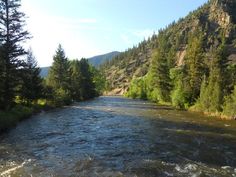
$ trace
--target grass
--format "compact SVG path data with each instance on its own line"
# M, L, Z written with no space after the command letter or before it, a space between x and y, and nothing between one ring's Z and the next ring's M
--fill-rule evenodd
M29 117L34 113L34 109L32 107L28 107L20 105L15 106L15 107L8 111L0 111L0 132L2 132L16 125L17 125L17 123Z
M8 111L0 111L0 133L5 131L17 125L17 124L23 120L28 118L32 116L33 114L38 113L43 110L47 110L46 111L51 109L55 107L54 106L50 104L50 102L44 99L40 99L28 106L22 104L18 102L17 101L17 105L15 107Z

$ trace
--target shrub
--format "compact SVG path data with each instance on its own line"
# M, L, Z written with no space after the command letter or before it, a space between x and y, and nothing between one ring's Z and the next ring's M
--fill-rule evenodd
M225 100L223 108L223 114L230 117L235 118L236 116L236 86L235 86L232 94L226 97Z

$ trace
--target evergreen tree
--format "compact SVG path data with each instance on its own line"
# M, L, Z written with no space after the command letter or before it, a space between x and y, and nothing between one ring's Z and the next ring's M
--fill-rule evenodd
M93 78L94 79L92 79L95 85L96 94L98 95L102 95L105 90L106 86L106 80L103 72L99 70L93 66L90 65L90 70L92 74Z
M28 52L26 61L25 65L23 69L21 69L22 73L22 81L19 95L21 96L22 100L26 101L27 105L28 104L35 100L39 99L42 95L42 88L43 90L42 83L42 79L40 76L40 69L37 65L37 63L35 57L34 58L31 48Z
M225 63L226 59L224 43L216 49L211 49L210 54L210 72L209 77L207 83L206 77L204 80L201 87L201 92L200 97L197 103L201 109L201 110L209 112L218 112L222 111L222 107L224 92L224 88L225 80L223 76L224 76L226 64Z
M236 119L236 84L233 91L229 96L226 97L223 109L223 114L232 118Z
M151 68L150 73L150 78L151 76L150 82L151 88L150 86L151 92L151 96L153 101L161 101L166 102L170 101L170 95L171 87L170 82L169 69L167 57L168 51L170 46L169 45L167 42L167 40L166 36L162 36L160 33L158 44L159 44L157 49L152 58Z
M203 46L203 36L200 31L198 31L193 34L191 34L189 38L187 51L186 54L186 59L187 75L191 92L190 102L191 104L195 102L198 97L199 97L201 84L202 80L202 76L204 75L204 58L203 51L204 53Z
M53 88L54 92L54 96L55 102L57 102L59 104L65 104L63 103L69 104L71 100L71 96L70 79L70 72L68 59L65 57L65 53L61 45L59 45L55 55L53 58L53 63L49 71L49 74L47 78L47 85Z
M174 87L171 93L171 99L173 106L180 108L188 108L188 95L189 95L187 91L186 90L186 81L184 79L184 68L174 68L170 70L170 74Z
M90 66L87 60L87 59L82 58L80 61L80 70L81 74L80 87L79 91L80 93L81 100L84 100L92 98L96 96L97 94L95 88L95 83L93 81L93 76L91 71Z
M73 99L73 100L80 101L81 97L80 93L79 91L81 87L81 83L82 75L80 68L80 62L78 60L74 60L70 62L71 79L71 95Z
M23 61L18 58L26 53L21 45L21 41L22 42L29 38L29 34L23 27L25 23L24 18L24 13L19 11L20 5L20 0L0 0L0 50L1 48L0 54L0 58L1 62L0 63L1 67L0 74L0 82L1 80L0 89L0 108L8 109L13 105L16 94L16 88L20 80L19 75L19 69L22 65Z
M126 95L129 97L133 98L136 99L134 98L145 99L143 100L147 99L147 95L146 82L146 77L142 77L140 78L136 78L131 81L129 89Z

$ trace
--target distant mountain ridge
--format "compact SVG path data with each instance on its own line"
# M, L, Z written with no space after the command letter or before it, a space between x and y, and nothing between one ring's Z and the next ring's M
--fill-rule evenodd
M116 51L115 51L105 54L96 56L89 58L88 59L89 63L94 66L97 67L98 67L102 64L106 62L111 60L113 58L120 54L120 52ZM46 77L48 75L49 69L51 67L41 67L41 71L40 76L42 77Z
M111 52L106 54L96 56L89 58L88 59L89 63L96 67L97 67L105 62L109 61L110 60L116 56L120 54L120 52L116 51Z

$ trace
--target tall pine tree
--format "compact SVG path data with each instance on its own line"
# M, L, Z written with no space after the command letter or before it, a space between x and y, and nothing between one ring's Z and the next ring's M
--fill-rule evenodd
M189 82L189 90L191 90L191 94L189 102L192 104L193 103L194 103L199 96L200 94L201 83L203 78L202 78L204 74L204 57L203 52L204 54L203 45L203 36L201 32L199 31L194 32L196 33L191 34L188 41L188 45L186 55L185 61L186 60L187 75Z
M93 67L89 65L88 61L87 60L82 58L80 61L76 60L72 60L74 61L70 62L71 78L71 93L73 100L79 101L89 99L94 97L98 95L97 91L96 90L96 83L94 79L94 71L95 71ZM99 76L100 75L96 76L99 77Z
M81 100L84 100L92 98L96 96L97 94L95 88L95 83L93 81L93 72L92 74L91 69L87 59L82 58L80 61L80 70L81 74L80 87L80 91L79 89Z
M40 69L37 65L37 61L33 55L31 48L30 50L29 48L25 65L23 69L21 69L22 73L22 81L21 86L19 91L19 95L20 95L22 100L28 104L29 104L33 101L35 101L41 97L42 95L43 86L42 85L42 79L40 76Z
M59 45L55 55L53 58L53 63L49 71L49 74L47 80L47 85L48 85L53 88L54 92L54 96L55 100L59 104L69 103L71 99L70 77L70 68L68 59L66 58L64 50L61 45Z
M81 85L82 75L80 68L80 61L76 60L72 60L74 61L71 61L70 65L71 75L71 95L73 99L73 100L80 101L81 97L80 90Z
M26 52L20 43L29 38L28 32L23 28L25 24L24 16L25 17L24 13L19 11L20 5L20 0L0 0L0 52L0 58L1 62L0 63L1 67L0 74L0 82L1 80L0 89L0 108L9 109L13 105L16 94L16 88L20 80L19 75L19 69L22 65L23 61L20 58L21 56L26 54Z
M153 101L159 101L166 102L170 101L170 93L171 89L170 80L168 60L167 61L168 56L167 55L170 48L167 38L164 34L160 34L159 37L158 43L158 47L155 53L153 54L151 67L150 72L150 88L151 96L150 96Z
M202 83L200 96L198 100L197 105L201 107L199 108L203 111L210 112L218 112L222 111L222 107L223 99L225 92L225 82L226 78L222 77L225 75L227 56L226 55L225 44L223 43L216 49L212 48L210 52L210 59L209 57L210 63L210 67L209 65L210 70L209 77L207 80L205 77Z

